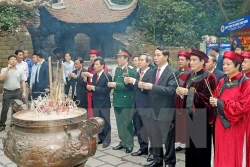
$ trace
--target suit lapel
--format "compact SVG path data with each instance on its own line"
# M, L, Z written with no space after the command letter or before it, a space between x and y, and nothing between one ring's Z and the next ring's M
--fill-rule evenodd
M169 65L167 65L167 66L162 73L158 81L157 85L159 85L160 84L167 73L167 72L169 69Z

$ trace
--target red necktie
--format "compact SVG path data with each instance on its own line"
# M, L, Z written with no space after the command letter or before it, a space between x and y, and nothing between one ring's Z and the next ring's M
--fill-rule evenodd
M139 81L142 81L143 76L144 72L142 72L140 73L140 77Z
M156 84L157 84L160 77L160 70L162 69L158 69L156 74L155 83Z
M99 74L97 74L97 77L96 82L98 82L99 78Z

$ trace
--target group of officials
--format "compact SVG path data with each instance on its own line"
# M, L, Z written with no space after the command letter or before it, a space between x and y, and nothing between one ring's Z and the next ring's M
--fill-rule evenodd
M71 54L66 52L63 67L63 79L65 86L65 94L69 94L70 86L72 86L72 97L75 101L79 101L78 106L87 109L89 117L102 117L106 122L103 130L99 135L99 143L104 148L110 145L111 137L110 110L111 106L110 93L113 88L113 104L120 142L117 146L113 147L114 150L125 150L125 152L134 156L148 155L146 167L158 167L162 166L171 167L176 166L176 152L186 148L185 167L250 167L250 79L250 52L243 52L242 46L236 47L235 51L227 51L221 56L217 47L212 47L209 56L199 50L193 49L188 52L183 50L178 52L178 70L169 65L169 51L161 46L156 49L153 57L147 53L143 53L139 56L132 56L125 48L121 48L116 56L118 65L112 78L99 50L89 50L91 64L87 69L83 69L83 59L78 57L71 61ZM12 99L21 98L20 82L23 90L22 97L26 97L25 82L29 82L29 86L33 98L37 98L42 92L49 93L48 74L48 65L39 52L32 55L33 65L24 64L21 68L16 65L25 62L18 55L12 55L8 57L9 66L1 70L0 80L4 80L3 106L1 114L0 131L4 130L9 106ZM133 153L135 133L138 138L140 149ZM128 64L132 57L132 67Z

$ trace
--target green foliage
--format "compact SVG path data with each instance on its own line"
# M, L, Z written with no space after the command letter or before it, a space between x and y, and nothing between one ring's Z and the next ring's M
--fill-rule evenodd
M245 6L250 4L247 0L139 0L139 9L137 13L136 19L134 21L134 29L142 31L147 39L148 40L156 44L160 44L174 46L179 46L192 47L196 45L200 42L201 36L206 34L213 35L219 35L219 28L222 23L232 20L236 19L250 13L249 7ZM242 8L246 9L245 13L242 12ZM223 2L222 3L222 8L221 7L219 1ZM123 0L116 0L121 2ZM226 11L223 13L222 9Z
M19 8L21 7L9 6L0 6L0 31L1 33L6 32L10 33L11 32L18 26L26 22L29 22L29 20L32 20L33 12L27 9Z

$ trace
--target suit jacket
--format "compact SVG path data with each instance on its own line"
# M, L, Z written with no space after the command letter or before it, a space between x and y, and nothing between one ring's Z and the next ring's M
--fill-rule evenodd
M44 92L44 89L49 88L49 71L48 64L45 60L41 65L39 72L38 79L39 77L38 81L39 79L39 83L35 82L33 86L31 87L37 91Z
M83 72L87 72L87 70L83 68L82 69L78 77L76 78L70 78L70 81L72 85L74 91L75 87L76 89L76 91L77 99L80 100L80 105L78 106L84 107L82 106L87 107L87 91L86 86L87 84L81 76L82 71ZM71 71L77 75L77 70L73 70L75 71ZM75 86L76 84L76 87Z
M219 55L218 58L216 68L218 70L223 71L223 59L221 55Z
M136 81L134 85L133 84L129 84L125 85L129 90L133 90L133 94L132 107L135 108L139 109L143 108L147 108L148 106L148 100L149 102L148 95L148 90L138 88L138 84L140 77L140 71L138 71L137 73L136 71L135 77ZM145 74L144 74L142 78L142 82L147 82L149 81L149 77L152 70L150 69L148 69Z
M225 75L222 71L221 71L217 69L214 69L213 73L216 77L216 83L219 83L220 79L221 79L226 76Z
M95 91L91 91L93 92L92 96L94 109L95 108L111 108L110 96L111 88L110 89L107 85L108 82L112 82L112 78L110 74L106 72L103 72L99 78L98 83L97 80L97 74L95 74L93 75L92 84L93 85L95 86Z
M154 119L159 120L161 120L170 121L174 119L175 111L175 102L174 104L175 93L177 86L173 73L175 73L177 69L175 69L169 65L164 69L159 79L157 84L154 84L155 82L156 74L158 69L156 68L152 70L149 76L149 83L152 83L153 85L152 90L149 91L149 105L148 107L153 109L153 115Z

